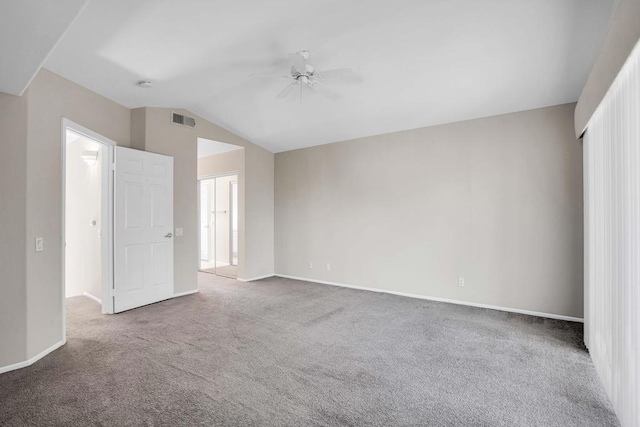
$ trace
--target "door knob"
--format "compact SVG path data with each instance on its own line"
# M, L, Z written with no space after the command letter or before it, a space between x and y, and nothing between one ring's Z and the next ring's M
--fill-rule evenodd
M166 238L170 238L173 237L172 233L169 233L165 235Z

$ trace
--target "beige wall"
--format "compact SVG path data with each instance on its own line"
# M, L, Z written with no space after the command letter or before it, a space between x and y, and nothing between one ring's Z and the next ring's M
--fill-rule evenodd
M560 106L378 136L276 154L276 273L339 283L569 316L582 317L582 149L573 132L574 103ZM458 287L458 277L465 277L466 287ZM331 271L325 271L325 263L331 263Z
M172 155L176 163L176 225L185 227L184 240L176 242L176 292L195 289L197 262L196 197L196 136L244 146L247 152L246 197L246 234L253 239L245 251L248 277L273 273L273 154L198 117L197 133L169 123L170 110L158 108L130 110L42 68L22 97L0 94L0 136L3 146L3 154L0 158L0 188L3 201L0 220L12 227L5 227L0 233L3 297L0 301L0 368L26 360L59 343L62 339L62 119L67 118L122 145L140 149L148 145L151 151ZM44 251L36 253L33 246L36 237L44 237Z
M27 356L32 357L62 340L62 217L61 197L62 193L62 117L67 118L115 141L120 145L129 146L130 134L130 110L120 105L44 69L38 73L29 88L28 99L27 180L26 257L27 323ZM36 253L33 249L34 238L44 236L44 251Z
M65 238L65 296L69 297L81 295L87 293L102 300L102 277L101 242L99 231L102 227L101 211L102 207L102 157L105 151L99 143L83 138L79 138L67 143L66 159ZM88 165L80 156L86 151L99 151L99 161L94 165ZM92 220L97 223L92 226Z
M146 151L174 156L174 203L174 225L184 229L184 236L175 240L175 292L184 292L197 289L198 248L197 193L197 138L199 137L244 147L245 179L239 178L239 196L244 202L244 217L238 218L245 235L240 238L241 251L244 246L244 263L239 268L239 278L247 279L274 274L274 231L273 198L274 154L249 142L185 110L148 107L140 110L144 110L145 132L145 142L134 141L134 147L142 148L137 144L143 144ZM195 129L170 123L171 111L195 117L197 123ZM134 110L134 114L140 115L140 111ZM138 126L134 122L133 129Z
M582 135L591 117L609 89L634 47L640 39L640 0L620 0L609 29L578 102L575 112L575 132L578 137Z
M244 202L244 209L239 210L245 214L239 216L239 225L245 232L239 236L239 248L245 261L243 268L239 266L238 277L242 279L252 279L257 277L268 276L274 274L274 154L202 119L198 118L200 125L199 136L209 139L245 147L244 154L244 179L240 175L238 187L240 203Z
M2 294L0 301L0 368L26 360L26 262L25 258L26 206L27 100L27 96L19 97L0 93L0 224L0 287Z
M199 158L197 164L197 172L198 178L235 172L239 174L244 173L245 163L245 151L241 149L206 157Z
M3 268L3 279L9 281L1 302L0 327L0 339L0 367L28 359L62 341L62 118L65 117L112 139L123 145L128 145L130 136L130 114L128 109L43 69L37 75L23 96L19 98L1 94L2 119L8 123L0 123L3 138L2 179L3 205L5 200L12 201L10 209L2 210L2 221L12 226L5 227L6 239L2 236L2 262L12 264ZM36 253L33 246L36 237L44 237L44 251Z

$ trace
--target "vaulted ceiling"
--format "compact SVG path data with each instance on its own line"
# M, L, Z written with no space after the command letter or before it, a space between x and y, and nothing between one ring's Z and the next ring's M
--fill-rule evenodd
M607 30L617 0L327 0L321 1L299 0L212 0L92 0L47 60L44 67L129 107L152 106L186 108L274 152L384 133L470 119L576 101ZM275 97L289 83L284 79L249 78L252 73L288 74L290 53L301 50L311 51L311 62L317 70L350 67L357 73L356 78L326 83L340 97L332 100L310 91L304 92L302 104L296 95L282 100ZM150 79L155 85L147 89L136 86L137 80Z
M22 0L18 1L0 1L0 92L8 93L14 95L21 95L39 70L51 52L75 19L87 4L89 0L66 0L62 1L40 0Z

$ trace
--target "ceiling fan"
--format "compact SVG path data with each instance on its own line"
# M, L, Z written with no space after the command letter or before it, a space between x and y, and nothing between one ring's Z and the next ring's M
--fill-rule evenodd
M282 78L289 79L290 83L280 92L275 96L278 98L285 98L291 95L298 89L300 96L300 102L302 102L303 90L306 87L311 90L317 92L326 97L332 99L337 99L339 95L325 86L324 87L325 80L348 78L353 78L355 74L352 69L348 68L335 69L323 71L317 71L309 62L310 52L302 50L292 55L292 63L289 75L284 75L254 74L250 77L276 78L278 79Z

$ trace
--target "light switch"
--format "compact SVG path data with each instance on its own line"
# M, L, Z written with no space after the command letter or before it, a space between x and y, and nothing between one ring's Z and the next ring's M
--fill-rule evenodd
M183 236L183 228L176 228L175 231L175 236L178 237Z
M44 246L43 239L42 237L37 237L35 240L35 250L36 252L40 252L44 250Z

